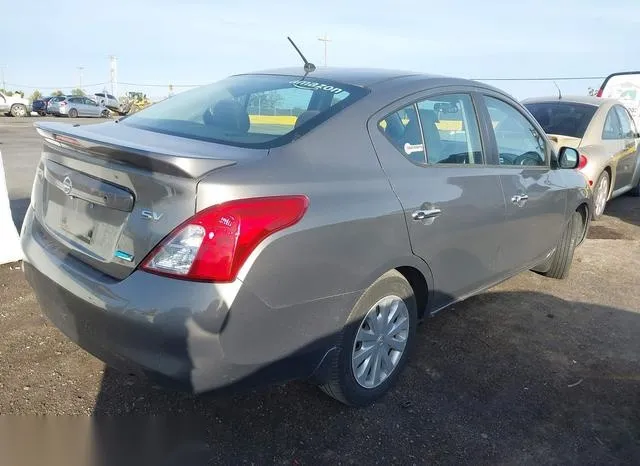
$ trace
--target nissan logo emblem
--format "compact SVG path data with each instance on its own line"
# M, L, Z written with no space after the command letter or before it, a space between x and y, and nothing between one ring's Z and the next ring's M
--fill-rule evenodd
M73 185L69 176L66 176L63 181L62 184L62 189L65 194L68 195L71 193Z

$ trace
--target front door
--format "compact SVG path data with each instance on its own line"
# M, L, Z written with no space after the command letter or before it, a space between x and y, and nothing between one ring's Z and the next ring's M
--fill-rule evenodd
M622 152L616 166L616 175L614 191L622 188L629 187L632 183L635 172L638 155L638 149L635 136L636 132L634 123L628 113L627 109L620 105L614 107L620 122L621 134L621 140Z
M550 150L542 133L519 109L502 96L486 94L484 98L486 109L485 117L490 119L494 142L489 152L488 163L498 168L506 202L506 222L502 234L497 268L506 275L531 266L540 261L556 246L564 227L566 203L566 191L563 187L562 172L550 168Z
M472 93L462 88L450 88L417 100L411 100L382 111L370 122L369 129L376 151L404 210L413 252L428 264L432 272L435 287L433 307L439 308L493 282L496 277L495 262L499 245L499 233L503 225L505 214L505 203L499 181L499 169L485 167L484 152Z

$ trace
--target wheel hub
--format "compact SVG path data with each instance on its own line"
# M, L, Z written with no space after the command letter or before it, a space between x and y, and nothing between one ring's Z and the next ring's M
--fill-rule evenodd
M401 298L394 295L390 295L379 300L367 313L359 325L352 351L352 370L357 383L364 388L375 388L385 381L395 370L406 348L409 329L409 314L407 306Z

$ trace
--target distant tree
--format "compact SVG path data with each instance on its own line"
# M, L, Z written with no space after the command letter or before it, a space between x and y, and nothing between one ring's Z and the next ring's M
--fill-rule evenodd
M64 94L61 90L57 90L51 93L52 96L63 96Z
M12 96L13 95L13 91L9 91L4 89L0 89L0 93L1 91L4 95L8 96Z
M275 91L266 91L268 92L257 93L252 95L249 102L249 106L253 108L257 108L261 114L266 114L264 113L273 114L277 106L281 103L282 99L282 95Z
M85 94L83 90L79 88L76 88L71 91L71 93L72 95L77 96L84 96Z
M42 98L42 95L40 91L36 89L31 95L30 98L32 102L38 100Z

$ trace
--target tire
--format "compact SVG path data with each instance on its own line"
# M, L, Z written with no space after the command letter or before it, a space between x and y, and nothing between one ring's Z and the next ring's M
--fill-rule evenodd
M47 115L46 112L38 112L39 116L44 117L48 116Z
M634 197L640 197L640 179L639 179L637 184L629 191L629 195L630 195Z
M72 108L72 109L69 110L68 115L69 118L76 118L78 117L78 113L77 110Z
M28 112L26 106L22 104L15 104L11 107L10 112L10 114L14 117L20 118L24 117L28 115Z
M551 258L550 268L541 274L549 278L560 279L564 279L568 276L571 266L576 246L584 227L582 215L576 211L572 216L564 231L556 249Z
M602 216L606 207L606 204L608 200L610 188L610 176L607 171L603 171L600 175L595 185L594 192L594 199L593 220L599 220ZM605 196L601 199L600 196Z
M106 109L101 112L101 117L106 119L110 117L110 113L108 109L107 111Z
M329 372L328 382L320 387L326 394L347 405L354 406L366 406L381 398L393 387L405 365L415 338L417 319L417 307L414 293L408 281L396 269L386 273L377 280L366 290L352 309L342 334L338 350L334 353ZM389 340L373 340L374 336L366 337L371 349L367 351L359 340L363 334L360 330L366 334L368 328L374 334L378 332L370 326L368 322L383 322L375 318L384 316L385 308L388 313L395 305L396 317L388 321L387 326L381 333L388 335L389 326L404 328L401 332L392 336ZM402 352L393 349L385 341L391 341L394 346L404 341L405 345ZM369 356L356 363L352 360L364 351L368 352ZM372 375L374 366L378 369L379 378ZM354 367L363 369L358 376ZM406 327L399 322L406 318Z

